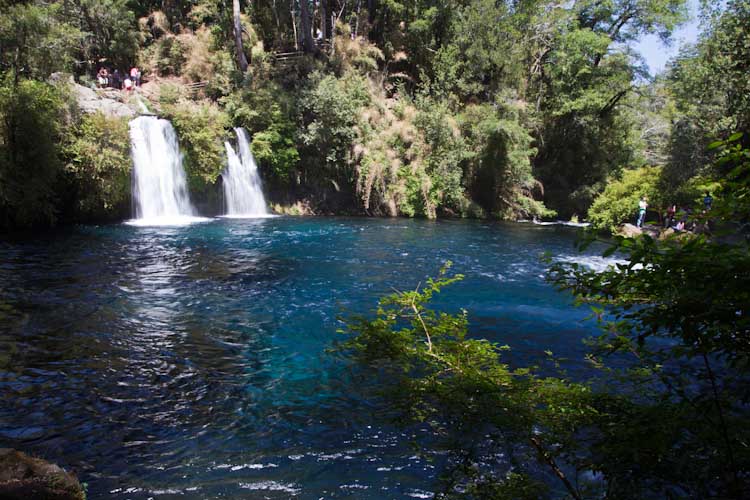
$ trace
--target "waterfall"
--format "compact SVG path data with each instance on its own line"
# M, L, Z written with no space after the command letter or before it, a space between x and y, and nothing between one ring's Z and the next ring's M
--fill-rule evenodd
M250 148L247 132L242 128L235 128L238 144L239 156L229 142L224 142L227 154L227 166L222 175L226 206L226 215L237 217L262 217L268 214L256 163Z
M169 121L150 116L140 116L129 123L131 146L131 153L134 165L133 174L133 199L136 219L130 223L143 225L181 224L205 219L194 217L195 212L190 202L177 136Z

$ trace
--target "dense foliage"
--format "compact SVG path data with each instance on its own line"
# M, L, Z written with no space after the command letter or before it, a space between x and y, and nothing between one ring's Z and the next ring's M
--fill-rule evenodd
M179 134L191 190L203 202L216 201L219 176L225 163L223 143L237 126L246 127L272 199L321 212L434 217L459 216L506 218L588 217L597 228L611 231L634 216L639 196L647 195L654 210L676 203L690 207L709 186L717 205L695 222L714 231L712 238L612 240L610 252L622 252L629 262L599 274L577 267L555 266L549 279L596 308L604 334L593 342L589 362L599 371L596 380L571 380L558 370L552 354L544 367L510 367L507 348L469 336L467 316L438 313L428 307L433 296L455 279L443 275L420 289L385 297L373 318L353 319L346 348L377 373L402 416L425 424L454 447L449 478L443 497L536 498L545 495L579 498L740 498L748 489L748 317L750 263L745 228L748 221L748 152L750 121L750 1L703 2L704 29L697 43L684 49L664 74L651 79L630 43L649 33L666 39L686 17L687 0L506 0L414 1L280 0L272 1L0 0L0 226L2 230L123 217L128 207L130 166L126 120L76 110L73 91L52 73L63 72L89 86L98 67L143 68L144 86L137 91L150 108L171 119Z
M127 120L122 118L109 118L101 113L95 113L83 117L73 131L67 136L69 142L64 151L67 161L65 172L70 176L73 191L71 195L77 202L70 207L76 212L72 215L77 219L97 220L115 217L128 217L130 207L130 173L131 167L129 138Z
M629 43L652 33L666 39L686 17L686 0L577 0L573 2L468 0L457 2L354 2L342 0L254 2L203 0L180 2L105 1L0 2L0 73L12 96L29 80L41 94L52 72L71 72L82 84L90 84L97 68L142 67L145 84L140 94L150 107L172 119L185 149L190 189L202 198L215 198L224 157L222 144L237 125L247 128L271 198L287 203L303 202L317 211L435 217L460 216L504 218L587 217L610 229L633 216L622 208L612 212L605 199L594 204L607 185L648 168L662 168L657 189L667 203L693 200L686 193L710 172L709 141L748 128L747 23L750 4L745 0L731 0L721 7L704 6L704 29L697 45L685 49L664 74L651 81ZM54 141L48 174L27 182L39 185L37 215L19 218L4 208L3 227L50 222L67 214L86 221L94 213L79 207L90 203L88 192L62 196L70 140ZM75 113L63 127L53 112L28 137L86 129ZM11 178L22 144L4 142L6 175ZM102 169L95 158L77 157L75 175ZM118 206L122 190L95 191L93 198L104 196L101 206Z
M19 227L50 224L56 221L56 201L59 193L55 190L59 183L62 167L57 148L62 132L61 123L64 119L62 97L59 89L49 84L33 80L24 80L14 84L6 77L0 87L0 113L3 119L0 123L0 225L7 227Z
M638 169L623 172L622 178L609 183L600 196L597 197L590 209L590 221L595 228L615 232L618 226L625 220L635 224L634 217L640 199L645 196L648 201L649 207L657 207L657 211L665 205L662 194L658 187L661 171L660 167L643 167Z

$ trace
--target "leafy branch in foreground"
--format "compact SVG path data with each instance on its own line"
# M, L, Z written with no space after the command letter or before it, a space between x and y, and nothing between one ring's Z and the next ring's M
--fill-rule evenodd
M448 263L436 280L430 279L423 288L391 294L380 301L374 318L358 317L350 321L346 332L351 336L343 345L361 364L376 369L380 375L390 402L406 421L428 424L436 436L444 438L453 445L454 462L443 498L465 495L471 498L537 498L548 488L544 482L528 473L541 463L571 498L583 498L580 485L568 477L558 461L569 462L566 453L574 439L572 432L595 415L589 387L559 378L537 377L534 368L511 369L503 358L510 347L467 337L467 316L465 311L454 315L432 310L427 305L445 287L463 278L459 275L447 277ZM499 450L508 453L509 462L496 464Z
M613 358L625 360L625 366L609 372L620 380L618 391L639 402L639 416L646 416L648 407L659 411L650 416L673 434L669 457L660 458L660 467L670 467L653 479L676 492L687 492L696 497L741 498L749 488L750 461L748 400L750 393L750 248L743 224L747 222L750 154L739 142L743 134L734 134L725 141L716 141L711 148L719 148L719 199L714 208L698 216L699 221L712 226L714 235L656 241L646 236L634 239L615 237L604 255L620 252L628 262L597 274L579 266L554 265L550 272L550 280L560 288L573 292L579 302L591 304L602 324L603 334L593 342L592 358L601 363ZM591 234L581 245L585 246L595 238ZM629 448L638 452L634 442Z

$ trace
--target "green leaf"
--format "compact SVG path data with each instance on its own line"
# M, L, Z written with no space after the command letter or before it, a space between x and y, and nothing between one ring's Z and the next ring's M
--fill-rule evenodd
M727 142L733 142L738 140L743 137L743 132L737 132L733 134L727 139Z

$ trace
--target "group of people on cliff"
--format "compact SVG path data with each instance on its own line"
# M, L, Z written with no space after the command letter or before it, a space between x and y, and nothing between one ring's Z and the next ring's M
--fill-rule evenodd
M129 72L125 72L121 73L117 68L110 73L106 66L101 66L96 75L97 85L100 88L113 88L119 90L123 90L130 91L141 85L141 71L134 65Z
M670 228L676 231L692 230L691 223L691 217L693 213L692 209L688 207L680 207L679 212L676 204L673 203L668 206L663 220L665 229ZM636 220L636 226L640 228L643 227L648 206L648 197L642 196L638 204L638 208ZM704 214L711 210L713 202L713 198L707 190L703 199L704 209Z

